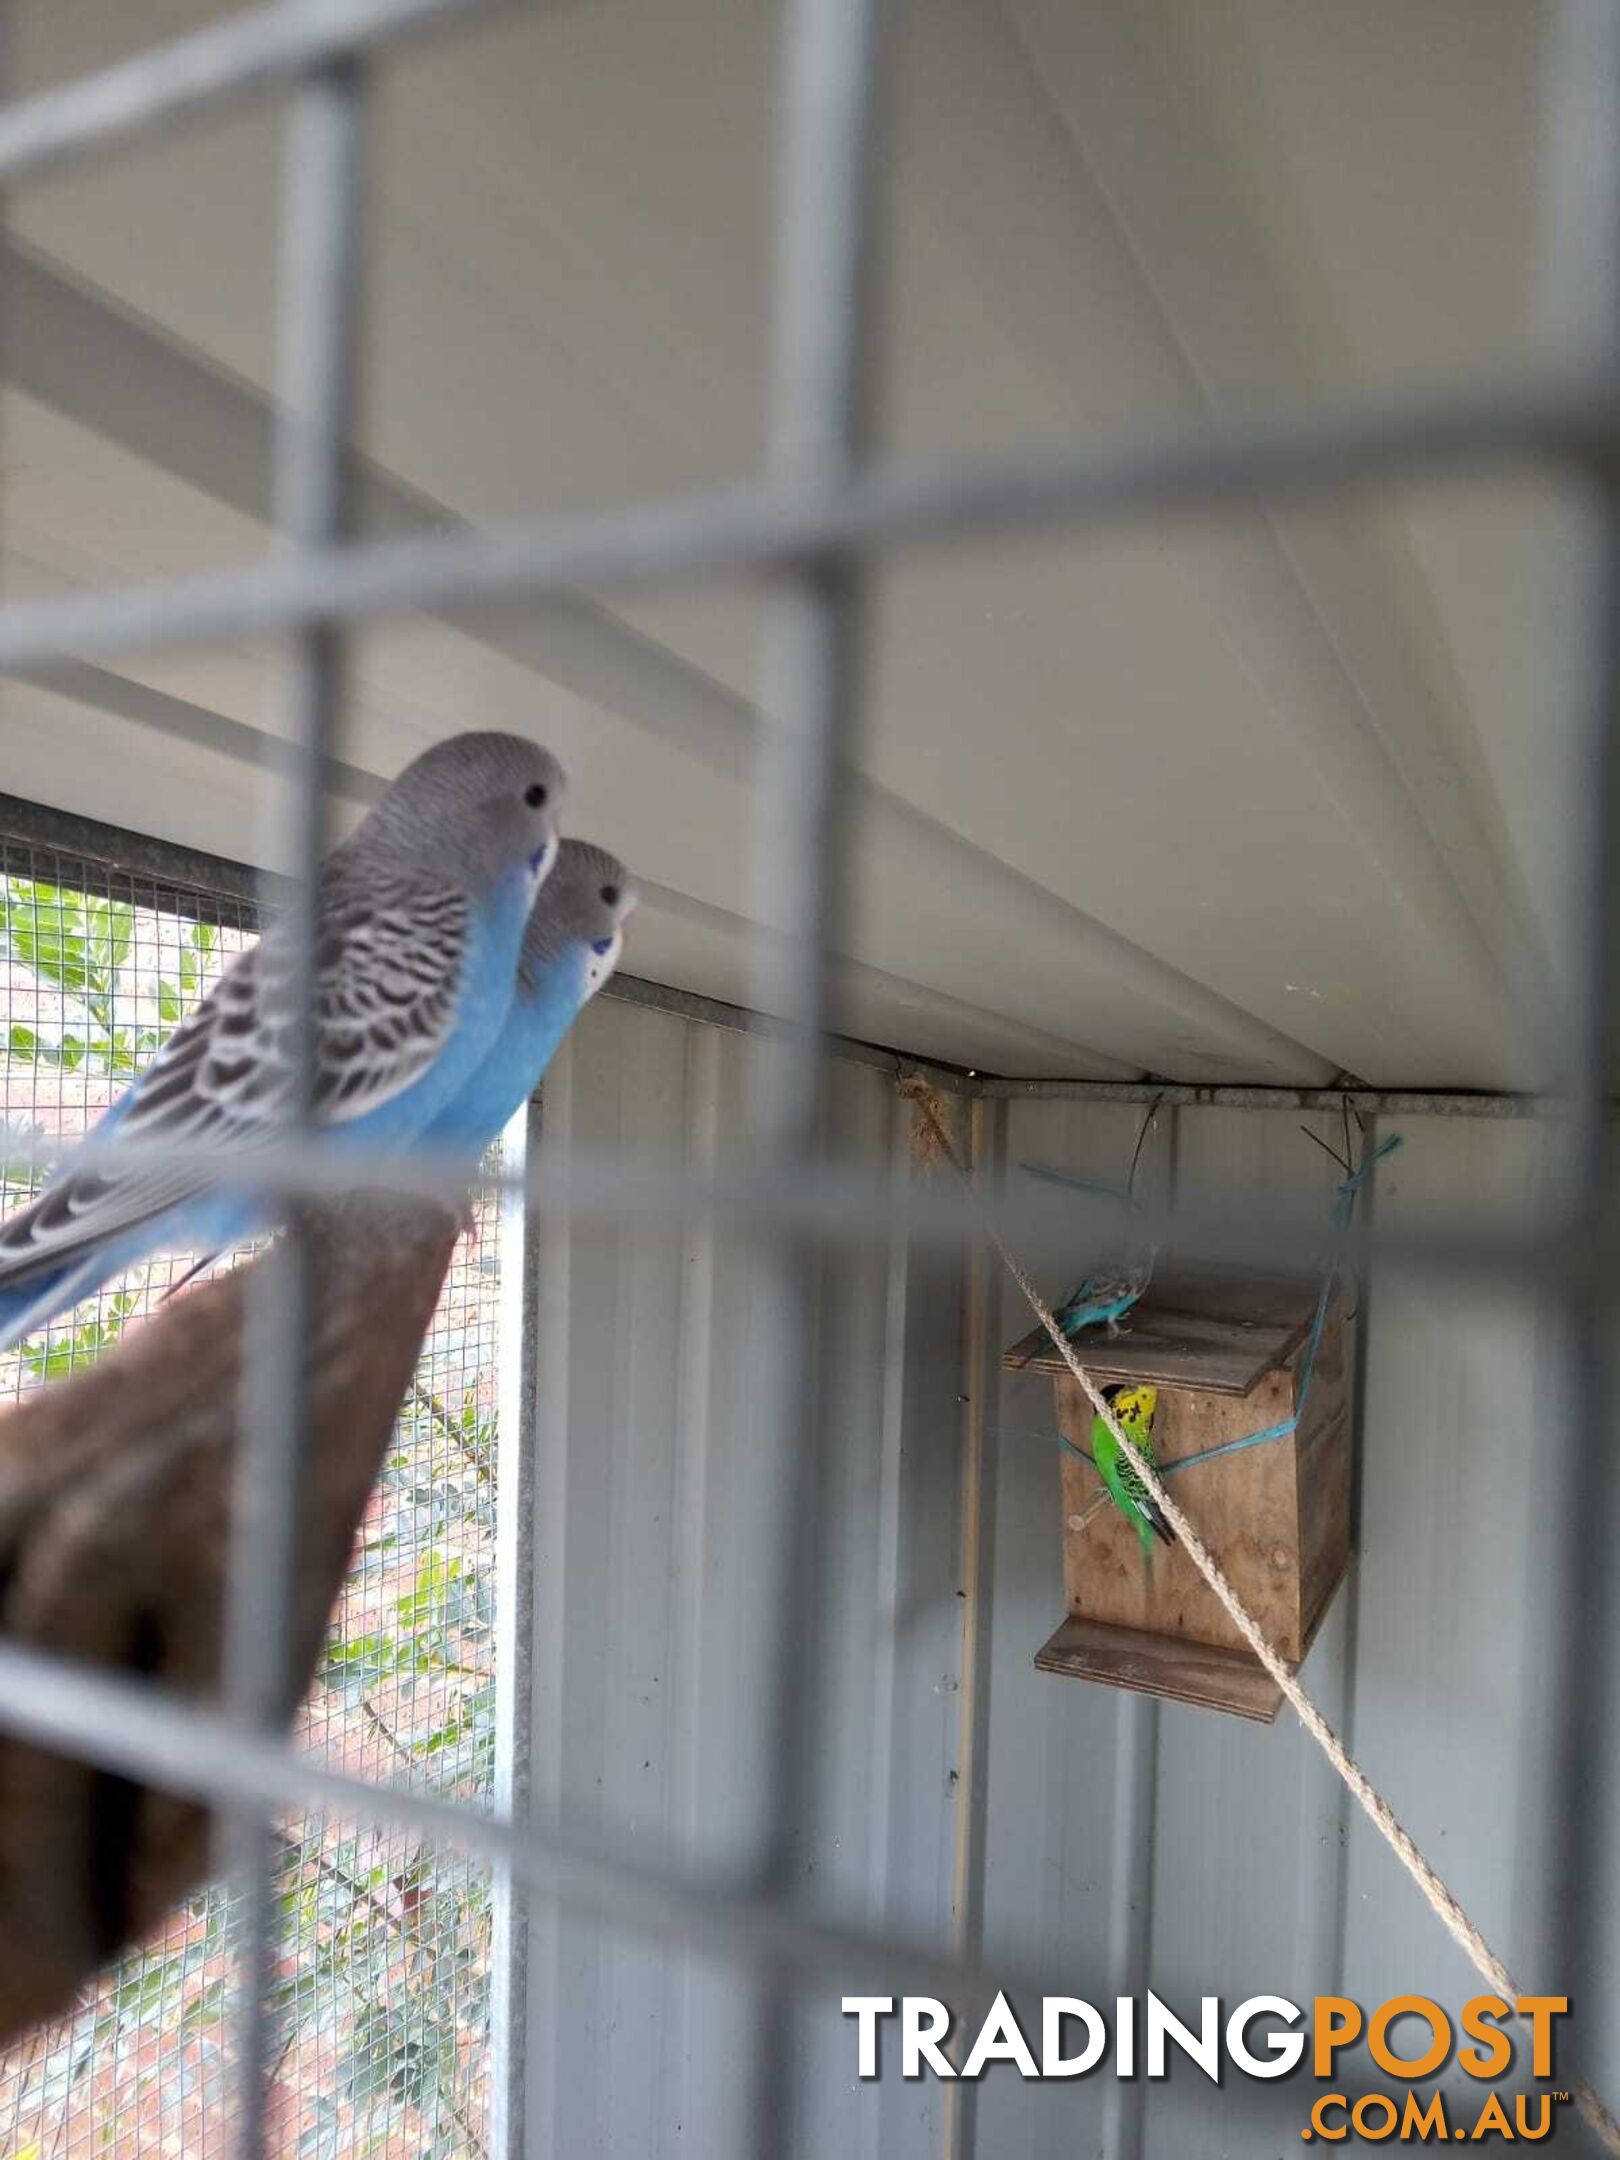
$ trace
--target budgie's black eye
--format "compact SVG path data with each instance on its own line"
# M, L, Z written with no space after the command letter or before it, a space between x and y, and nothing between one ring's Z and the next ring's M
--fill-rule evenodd
M600 890L600 898L605 906L614 907L618 904L620 897L620 890L615 884L605 884Z
M544 806L548 798L548 789L542 783L533 783L525 789L524 800L528 806L536 809Z

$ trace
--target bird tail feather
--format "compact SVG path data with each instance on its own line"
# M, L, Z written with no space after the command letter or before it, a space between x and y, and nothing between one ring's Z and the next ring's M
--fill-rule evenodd
M66 1266L8 1291L0 1291L0 1355L16 1347L21 1341L101 1286L109 1274L104 1256L97 1251L80 1260L76 1266Z
M217 1247L204 1253L162 1293L160 1302L167 1303L219 1260L224 1247Z

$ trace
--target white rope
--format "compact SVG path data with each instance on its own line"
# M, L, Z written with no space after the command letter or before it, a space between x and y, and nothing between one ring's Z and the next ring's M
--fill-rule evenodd
M1081 1363L1053 1313L1005 1243L951 1137L940 1097L928 1082L916 1076L901 1083L901 1094L915 1104L932 1128L934 1139L978 1208L987 1235L1074 1378L1112 1434L1229 1617L1351 1793L1403 1865L1447 1931L1496 1994L1514 2006L1522 1992L1505 1965L1352 1756L1248 1610L1149 1460L1136 1446ZM1620 2156L1620 2122L1590 2085L1578 2083L1571 2089L1577 2108L1612 2154Z

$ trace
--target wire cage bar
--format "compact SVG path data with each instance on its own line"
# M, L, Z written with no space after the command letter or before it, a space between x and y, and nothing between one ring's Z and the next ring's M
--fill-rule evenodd
M1580 796L1573 806L1573 1004L1568 1064L1574 1109L1565 1134L1565 1174L1574 1238L1595 1245L1616 1188L1615 1134L1610 1111L1620 1038L1620 494L1612 465L1592 475L1583 646L1580 656L1575 767ZM1613 1740L1591 1707L1613 1703L1620 1602L1610 1567L1584 1548L1565 1576L1549 1663L1555 1719L1547 1776L1555 1811L1542 1898L1549 1958L1557 1957L1573 2002L1597 2003L1612 1899L1620 1882L1600 1821L1615 1762ZM1548 127L1559 177L1552 254L1563 283L1561 332L1583 360L1614 382L1620 363L1620 10L1593 0L1571 0L1557 21ZM1595 1273L1574 1289L1562 1309L1570 1377L1562 1500L1571 1520L1592 1526L1595 1551L1609 1550L1620 1521L1620 1477L1615 1468L1616 1382L1612 1346L1614 1303L1609 1283Z
M1553 376L1527 390L1495 389L1254 426L1111 454L1080 453L1060 444L1049 456L909 467L880 463L830 489L783 482L636 506L625 510L328 550L315 547L261 568L178 577L158 585L18 603L0 619L0 672L24 673L62 660L145 648L162 643L285 632L323 621L362 623L420 610L513 605L591 588L607 589L789 571L805 558L983 534L1082 526L1308 498L1352 487L1478 471L1498 463L1578 476L1602 471L1615 448L1612 402L1585 376Z
M754 814L756 911L777 933L762 946L755 1003L786 1023L760 1068L756 1114L766 1172L784 1185L815 1179L822 1156L829 955L839 948L847 884L845 779L858 742L863 633L862 567L838 549L802 557L772 599L772 721ZM783 479L823 490L846 484L861 468L871 396L869 277L873 111L882 0L791 0L784 26L786 120L780 168L772 405L772 469ZM781 1464L775 1536L781 1592L774 1620L765 1837L759 1879L766 1893L790 1901L799 1874L800 1804L813 1779L822 1696L817 1643L799 1616L826 1608L821 1586L828 1452L814 1373L819 1258L813 1245L784 1226L768 1248L758 1333L769 1396L761 1441ZM764 2005L753 2074L751 2149L786 2150L794 2106L790 2000L775 1992Z
M1612 1521L1617 1491L1605 1339L1616 1237L1610 1115L1617 1005L1620 638L1616 315L1539 377L1097 453L1060 443L1042 457L911 468L865 460L864 406L871 368L865 282L875 183L870 129L878 91L878 0L791 0L786 182L777 237L778 311L772 471L764 481L713 495L364 546L345 538L342 482L352 422L364 71L396 32L473 12L442 0L282 0L90 80L0 110L0 181L11 184L257 90L291 88L291 182L282 208L285 419L278 446L277 522L288 545L252 568L0 608L0 672L25 672L154 643L278 633L296 640L287 680L295 736L274 863L292 874L295 941L308 961L330 760L342 761L341 641L357 625L422 607L525 602L570 591L751 573L773 582L776 665L756 826L760 916L784 935L769 945L758 1002L787 1023L762 1070L760 1169L743 1183L528 1160L508 1185L549 1208L643 1221L685 1210L731 1212L759 1231L768 1257L769 1444L780 1456L779 1535L788 1612L814 1602L817 1438L807 1353L817 1254L825 1238L909 1232L959 1240L968 1220L956 1202L844 1186L819 1155L827 960L838 939L844 774L858 758L862 582L877 550L985 531L1117 526L1126 519L1235 507L1510 463L1550 470L1597 496L1600 528L1580 777L1595 811L1584 846L1565 1213L1489 1241L1444 1230L1387 1241L1405 1263L1504 1280L1563 1300L1574 1359L1567 1488L1583 1520ZM0 1726L197 1794L257 1825L256 1930L242 2011L240 2150L263 2151L274 1928L262 1825L272 1807L320 1807L458 1845L526 1889L644 1932L741 1961L771 1981L817 1974L983 1996L975 1963L797 1909L790 1894L794 1791L814 1744L802 1675L776 1659L769 1816L756 1881L718 1885L613 1838L522 1822L519 1780L505 1794L515 1820L324 1771L263 1731L290 1563L285 1499L301 1448L301 1305L296 1291L275 1315L277 1387L255 1387L249 1537L239 1551L235 1715L209 1718L11 1647L0 1647ZM1606 1880L1593 1782L1606 1768L1568 1692L1578 1642L1612 1659L1615 1586L1602 1539L1568 1573L1557 1674L1566 1690L1553 1788L1563 1795L1549 1908L1575 1996L1596 1981L1594 1880ZM1587 182L1562 202L1595 287L1613 296L1620 243L1620 11L1612 0L1562 0L1566 63L1550 124L1589 151ZM295 1205L330 1175L308 1143L311 1035L298 1047L303 1099L286 1142L254 1171ZM788 2096L781 2011L760 2023L755 2123L760 2149L785 2149ZM452 1191L436 1166L344 1162L342 1182ZM1245 1234L1216 1219L1189 1232L1242 1257ZM1278 1257L1278 1226L1257 1220L1246 1248ZM510 2088L502 2137L521 2140L521 2081ZM510 1904L505 1955L521 1960L521 1927Z
M281 285L282 391L275 454L275 508L277 528L295 550L340 542L346 523L346 445L353 431L357 355L364 80L362 58L351 48L324 60L300 81L285 128ZM295 1208L287 1225L288 1268L261 1281L244 1357L243 1447L233 1535L226 1671L228 1708L245 1725L271 1727L286 1689L297 1535L295 1501L307 1443L309 1404L306 1346L313 1322L312 1267L305 1217ZM340 632L315 624L298 636L285 672L290 744L269 854L270 869L289 875L285 922L293 965L305 988L290 1017L286 1130L296 1140L314 1132L318 1058L315 994L322 864L328 847L327 767L338 749L343 658ZM277 2043L271 2015L279 1942L270 1821L245 1818L233 1826L246 1915L238 2060L238 2149L250 2160L265 2147Z

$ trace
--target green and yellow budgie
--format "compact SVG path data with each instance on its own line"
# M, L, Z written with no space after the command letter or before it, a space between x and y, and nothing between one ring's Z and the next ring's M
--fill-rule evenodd
M1093 1459L1116 1506L1136 1527L1144 1556L1150 1555L1154 1537L1168 1545L1175 1542L1171 1528L1101 1415L1095 1417L1090 1437ZM1157 1389L1150 1384L1107 1387L1103 1396L1131 1442L1150 1462L1154 1461L1152 1431L1157 1405Z

